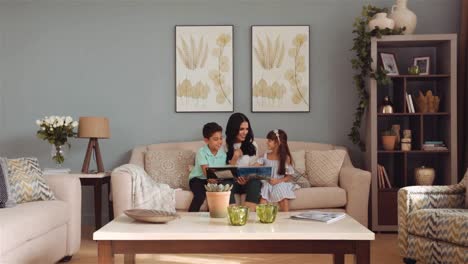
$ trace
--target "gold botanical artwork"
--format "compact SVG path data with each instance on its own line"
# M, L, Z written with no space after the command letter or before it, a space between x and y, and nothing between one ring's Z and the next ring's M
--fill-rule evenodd
M252 112L309 112L309 26L252 26Z
M233 50L232 46L233 26L176 26L176 41L175 45L176 61L176 112L233 112L233 69L232 64Z

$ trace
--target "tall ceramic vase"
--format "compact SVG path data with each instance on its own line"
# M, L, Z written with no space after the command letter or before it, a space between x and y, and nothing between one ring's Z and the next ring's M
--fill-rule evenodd
M395 28L406 27L406 30L402 33L406 35L411 34L415 31L415 30L417 22L417 18L415 14L410 10L407 8L407 4L408 0L396 0L396 5L392 5L392 11L389 17L394 20L395 24Z
M230 193L232 192L228 191L226 192L206 192L206 197L211 218L222 218L226 217L228 213L227 208L229 205Z

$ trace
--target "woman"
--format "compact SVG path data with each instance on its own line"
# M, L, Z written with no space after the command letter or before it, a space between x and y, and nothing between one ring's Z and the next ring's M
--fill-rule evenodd
M248 118L243 113L233 113L230 117L226 126L226 146L227 158L226 162L231 165L243 166L247 166L255 164L257 160L257 146L254 140L254 135ZM241 177L233 184L232 195L245 193L246 197L244 205L249 207L251 211L255 211L256 204L258 204L260 200L260 192L262 185L261 180L247 180Z

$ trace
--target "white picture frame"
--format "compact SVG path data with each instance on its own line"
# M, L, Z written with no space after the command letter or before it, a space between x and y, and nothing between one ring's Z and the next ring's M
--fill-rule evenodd
M234 108L233 56L233 25L208 25L204 26L194 25L177 25L175 28L175 62L175 110L177 113L186 112L233 112Z
M252 79L251 77L252 112L310 112L310 83L309 50L310 42L309 38L310 32L310 27L306 25L271 26L265 25L255 25L251 27L251 55Z
M419 68L419 75L429 75L430 73L430 58L429 56L425 56L423 57L417 57L413 58L413 65L418 66Z
M390 76L395 76L399 75L399 73L398 66L396 61L395 54L391 53L389 53L381 52L380 55L382 63L383 68L387 71L387 75Z

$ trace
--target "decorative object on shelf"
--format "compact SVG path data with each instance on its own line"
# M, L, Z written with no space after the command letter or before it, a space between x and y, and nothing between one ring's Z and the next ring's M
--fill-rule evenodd
M396 137L396 136L395 132L391 130L387 130L382 132L382 145L384 149L384 150L391 151L395 149Z
M228 213L227 208L229 205L229 201L232 185L228 184L225 185L221 184L214 184L208 183L205 187L206 193L206 197L210 213L210 217L215 218L222 218L226 217Z
M407 129L404 129L403 132L403 138L409 138L411 139L412 134L411 130Z
M258 218L261 223L272 223L275 221L277 214L278 210L278 206L273 204L258 204L256 207L256 213Z
M128 216L138 221L156 223L166 223L170 221L174 220L181 217L177 214L172 212L161 211L148 209L128 209L130 210L125 210L124 213Z
M434 181L435 177L435 171L433 168L422 166L423 167L416 168L415 171L415 181L417 185L432 185Z
M68 116L46 116L44 119L36 120L36 124L41 128L36 132L37 137L41 139L46 140L51 144L51 158L59 168L65 160L68 149L71 145L68 142L68 138L76 136L75 128L78 126L78 122L74 121L72 117Z
M411 135L411 130L407 129L403 130L403 138L401 140L401 150L404 151L411 151L411 140L412 142Z
M390 78L387 77L385 72L382 67L378 67L374 70L372 69L371 44L371 38L375 37L379 38L384 35L401 35L404 29L402 28L396 27L392 30L388 29L376 29L369 31L368 24L375 14L383 12L388 12L388 10L384 8L380 8L371 5L363 6L361 15L355 19L353 32L355 35L353 39L353 46L351 50L355 52L355 58L351 59L352 68L357 71L353 78L356 89L358 94L359 102L355 112L353 124L347 137L363 151L365 150L365 143L361 140L360 131L363 116L369 104L369 95L366 89L367 77L374 78L379 85L385 85L391 82Z
M396 135L395 144L395 149L399 149L398 148L400 145L400 134L401 126L398 124L393 124L391 128L391 129L394 133Z
M431 90L428 90L425 96L422 91L419 91L419 95L416 99L416 103L418 111L418 112L425 113L434 113L439 111L440 98L438 96L434 96Z
M382 103L380 107L380 112L386 114L394 113L394 111L393 104L389 98L389 96L385 96Z
M373 19L369 21L368 25L370 30L379 29L387 29L385 28L392 30L394 29L395 23L393 20L393 19L387 17L387 13L385 12L380 12L382 13L377 13L373 18Z
M230 225L237 226L242 226L246 224L249 216L249 207L245 206L231 205L227 207L228 213L228 217Z
M393 5L389 17L394 20L395 26L397 28L405 28L403 34L407 35L409 34L413 34L415 30L417 22L417 18L415 14L410 10L407 7L407 0L396 0L396 5Z
M419 75L420 73L420 69L418 65L413 65L409 67L408 68L408 74L413 75Z
M430 73L430 57L428 56L424 56L426 57L415 57L413 60L413 67L417 66L419 69L419 75L429 75Z
M82 168L82 173L88 174L92 154L94 151L97 167L97 172L105 172L104 168L99 145L98 140L99 138L103 139L110 138L109 120L105 117L80 117L78 133L78 138L89 138L89 141L85 157Z
M386 72L387 75L390 76L394 76L399 75L399 72L398 67L396 61L395 54L391 53L387 53L381 52L380 55L383 67Z
M175 26L176 87L176 112L233 112L233 105L233 25L226 26Z
M309 75L309 25L295 26L251 26L252 82L252 112L310 112Z

